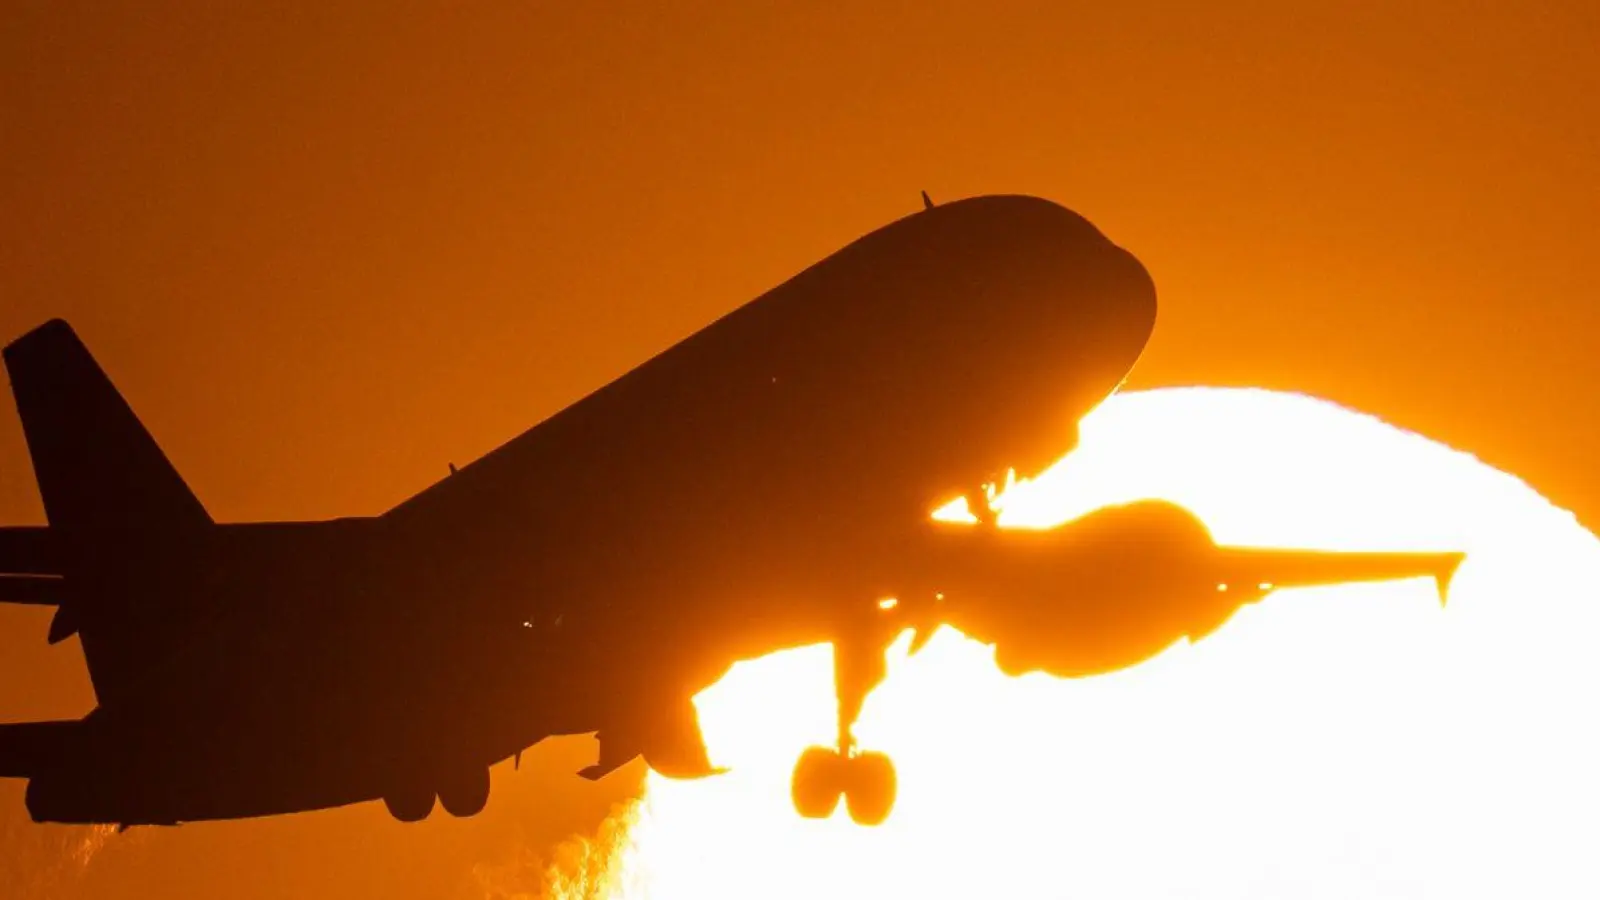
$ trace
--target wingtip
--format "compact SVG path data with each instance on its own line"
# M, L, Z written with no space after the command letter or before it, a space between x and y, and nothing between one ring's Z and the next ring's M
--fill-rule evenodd
M1443 561L1435 574L1441 608L1447 605L1451 586L1461 564L1465 560L1466 553L1458 553L1445 554Z

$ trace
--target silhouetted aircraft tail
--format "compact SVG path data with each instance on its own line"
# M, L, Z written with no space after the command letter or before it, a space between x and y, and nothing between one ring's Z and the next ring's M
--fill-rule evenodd
M3 355L50 527L70 532L210 525L212 519L68 324L58 319L40 326L4 348Z
M147 594L102 588L90 570L113 562L147 561L148 554L135 549L200 531L213 524L209 515L68 324L54 319L9 344L3 354L49 526L0 528L0 602L57 606L48 637L52 644L80 633L90 677L102 702L147 661L157 645L142 624L148 617ZM0 732L8 740L34 747L32 732ZM15 758L16 747L0 744L0 761Z

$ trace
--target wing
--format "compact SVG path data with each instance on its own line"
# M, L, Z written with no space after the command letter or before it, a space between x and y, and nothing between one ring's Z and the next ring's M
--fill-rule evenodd
M1441 603L1445 602L1450 583L1465 555L1457 552L1334 552L1243 548L1218 548L1218 591L1241 590L1263 594L1276 589L1425 578L1436 580Z

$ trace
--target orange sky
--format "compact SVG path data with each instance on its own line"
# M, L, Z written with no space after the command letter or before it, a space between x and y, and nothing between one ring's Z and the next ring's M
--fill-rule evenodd
M444 13L445 4L325 3L321 12L222 13L234 4L13 3L0 41L0 340L59 314L71 320L218 518L310 518L377 513L867 230L915 210L919 188L939 199L991 192L1037 193L1080 211L1146 262L1161 292L1162 319L1133 385L1246 384L1311 392L1384 416L1512 471L1589 522L1600 521L1600 415L1591 386L1600 372L1600 62L1600 7L1569 3L1214 4L1174 14L1170 4L879 4L876 14L795 3L759 13L726 3L539 4L522 2ZM587 789L549 764L574 748L546 748L481 820L419 831L390 826L377 807L297 820L188 828L112 843L72 891L129 899L223 891L244 899L362 888L397 898L471 895L471 868L591 822L622 789ZM40 611L0 609L0 720L80 713L89 699L73 646L45 649ZM18 425L0 415L0 522L42 521ZM44 870L45 840L23 827L19 786L0 785L0 873Z

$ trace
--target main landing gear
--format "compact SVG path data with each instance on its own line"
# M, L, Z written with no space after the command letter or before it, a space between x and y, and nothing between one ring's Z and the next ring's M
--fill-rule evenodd
M882 753L859 750L852 731L868 693L881 682L886 672L884 654L888 641L839 641L835 643L835 677L838 700L838 749L813 745L797 761L791 784L793 803L801 817L819 819L833 815L842 794L851 819L859 825L876 826L886 820L894 805L898 782L892 761Z
M852 821L865 826L875 826L885 821L892 810L896 795L896 772L890 759L885 754L874 752L858 752L848 755L831 748L814 746L807 749L799 759L793 775L792 792L796 809L802 817L817 819L831 817L842 794Z
M843 796L850 818L858 824L872 826L885 822L895 803L898 779L892 761L882 753L859 750L852 731L867 696L886 676L885 651L898 633L909 624L916 631L911 646L913 654L938 625L938 616L921 603L909 610L896 599L879 604L879 611L898 610L890 617L866 617L847 624L834 644L835 687L838 700L837 748L814 746L802 753L792 774L791 791L795 808L802 817L818 819L831 817ZM991 486L985 485L966 494L968 507L983 528L998 528L998 518L991 501ZM937 600L944 596L935 592L930 595Z

